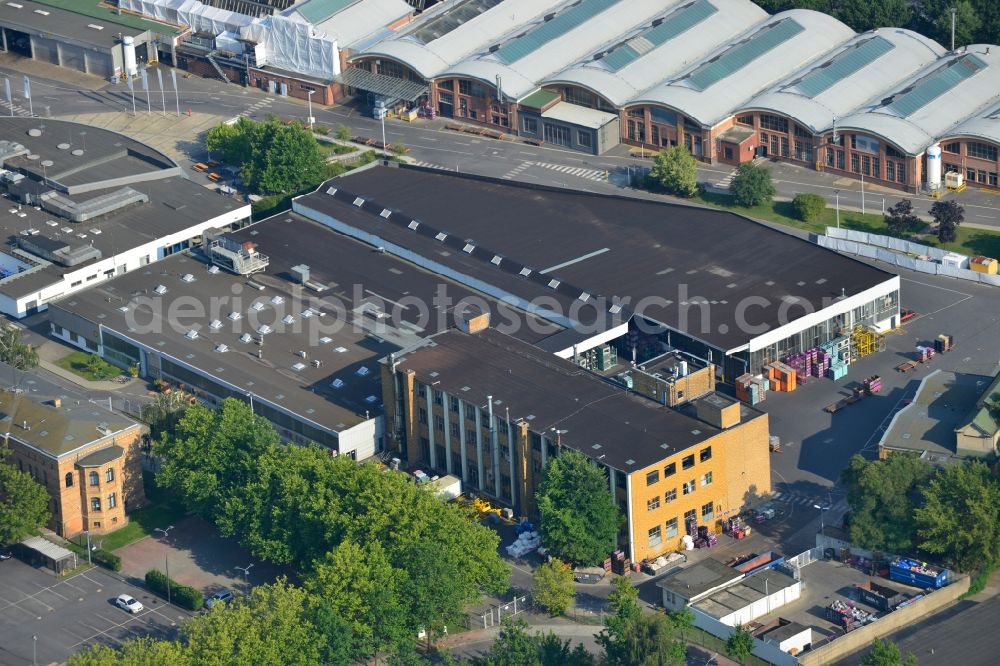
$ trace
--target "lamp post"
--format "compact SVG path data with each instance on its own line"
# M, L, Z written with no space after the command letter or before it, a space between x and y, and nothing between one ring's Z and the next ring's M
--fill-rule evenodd
M37 635L32 635L33 645L33 657L32 662L33 666L37 666Z
M85 533L86 533L87 539L87 545L88 565L92 565L91 550L92 552L90 533L88 529Z
M821 524L821 528L820 533L823 534L825 529L825 525L824 518L825 511L829 510L832 507L828 506L822 506L819 504L813 504L814 508L820 510Z
M839 201L840 189L834 191L836 203L836 223L838 230L840 227Z
M165 569L167 592L168 605L171 603L170 576L169 575L169 559L167 554L165 552ZM174 525L171 525L166 528L154 528L154 532L161 532L165 540L168 535L169 531L173 529Z
M309 116L307 119L307 123L310 129L312 129L314 125L315 119L313 115L312 108L312 97L315 92L315 88L307 91L308 99L308 108Z
M379 113L381 121L381 127L383 150L384 153L387 153L388 147L386 142L385 119L385 108Z
M249 598L250 591L250 587L248 578L249 570L254 566L253 562L245 567L241 567L237 566L233 568L243 572L244 576L245 586L245 595Z

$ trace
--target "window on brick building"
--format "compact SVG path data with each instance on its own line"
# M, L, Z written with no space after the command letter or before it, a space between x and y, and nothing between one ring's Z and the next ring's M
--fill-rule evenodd
M653 470L655 471L648 472L646 476L646 480L647 486L655 484L659 481L659 470Z
M664 469L664 478L671 476L676 473L676 463L669 463Z
M94 471L89 471L89 484L92 486L98 486L100 482L99 481L99 476L98 472Z
M694 492L696 488L695 480L693 479L683 484L683 494L685 495L690 494Z
M712 450L711 446L702 449L699 453L699 458L700 462L706 462L712 458Z
M115 493L110 493L107 498L107 506L110 510L117 506L117 498Z
M707 472L701 476L701 480L700 482L702 487L707 486L712 484L713 480L713 476L712 472Z
M686 456L682 459L682 469L689 469L694 466L695 463L694 454Z
M702 506L701 510L701 514L702 520L707 522L712 520L714 513L713 509L714 505L711 501Z
M660 506L660 498L658 495L647 501L647 510L650 511L658 509Z
M996 146L979 142L969 142L966 146L966 154L970 157L993 161L997 161L998 153L998 149Z
M115 479L115 472L114 468L107 468L105 474L106 482L113 482Z
M101 501L99 497L91 497L91 511L101 511Z
M418 422L421 424L427 424L428 420L428 415L427 410L423 408L419 408L418 413Z
M659 546L662 542L661 527L658 525L649 529L648 534L648 543L649 547Z
M665 528L666 526L665 534L667 538L676 537L678 533L678 520L676 517L666 521Z
M951 143L943 144L941 149L945 152L956 154L960 154L961 144L960 142L953 142ZM887 152L888 154L888 147Z
M74 473L70 472L65 474L65 485L68 489L68 487L72 487L74 484L73 478L73 474Z

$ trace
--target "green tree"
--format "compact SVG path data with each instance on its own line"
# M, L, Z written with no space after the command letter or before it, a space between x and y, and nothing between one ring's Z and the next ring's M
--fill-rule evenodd
M949 243L955 241L957 228L964 220L964 208L954 200L940 201L940 200L933 203L930 211L937 227L936 230L938 238L941 243Z
M321 640L319 648L320 654L320 663L327 666L346 666L354 663L354 640L351 623L347 620L336 614L330 604L320 597L311 596L311 606L308 617L318 634Z
M0 545L18 542L27 537L38 533L39 528L45 525L50 517L49 508L49 496L47 490L28 473L20 470L7 463L6 459L10 452L4 445L0 443Z
M188 656L183 646L179 642L159 640L148 637L142 637L126 641L119 650L100 644L93 644L80 652L71 655L67 661L67 666L195 666Z
M605 629L595 638L604 650L604 663L608 666L682 666L686 661L686 644L680 637L683 631L694 620L690 612L667 614L657 613L644 615L638 603L638 591L627 577L616 577L612 582L614 589L609 598L611 611L605 620Z
M533 598L552 615L563 615L572 604L575 596L575 590L572 567L556 558L539 566L533 576L534 588Z
M820 195L813 193L798 193L794 198L792 204L794 212L797 218L805 222L809 222L815 219L827 209L826 200Z
M889 207L885 216L885 222L890 232L895 235L901 235L907 232L914 231L920 227L921 223L920 219L913 213L913 207L910 199L903 199L894 205Z
M603 470L595 466L581 453L574 451L565 451L550 460L544 468L536 497L540 516L540 531L543 544L554 556L567 561L589 565L601 563L614 548L621 519L618 508L608 490L608 480Z
M306 581L306 589L324 602L327 611L349 623L349 631L352 638L352 659L359 660L373 655L377 658L381 650L413 635L409 631L401 592L403 573L391 566L380 542L369 543L365 548L350 540L341 543L329 553Z
M898 453L890 455L886 460L869 461L858 455L853 456L841 474L841 480L847 488L851 517L849 528L850 541L866 549L893 552L904 552L913 548L916 531L914 512L919 495L919 487L932 474L930 465L916 456Z
M877 638L873 641L871 650L862 657L861 662L861 666L917 666L917 658L911 653L903 656L898 646L890 640L885 640Z
M902 27L908 24L911 19L911 12L906 0L838 0L834 16L858 32L863 32L882 27Z
M584 646L578 643L575 647L571 647L570 639L563 640L554 634L550 633L537 635L541 666L597 666L597 660L594 655L590 654Z
M21 337L22 329L15 324L0 324L0 361L17 369L24 370L36 367L39 362L37 351L29 344L23 342Z
M683 145L677 145L659 153L656 157L649 176L668 192L677 196L690 197L696 194L698 190L697 172L695 159Z
M738 624L730 634L726 641L725 648L728 655L739 662L740 664L744 664L746 659L751 655L754 647L754 637L742 624Z
M749 162L739 165L730 186L730 191L734 194L736 203L741 206L748 207L754 207L772 199L776 192L771 177L770 170L764 166Z
M922 489L923 503L915 510L917 531L922 540L921 547L928 552L938 555L960 570L967 572L985 564L1000 562L1000 483L986 464L979 460L962 464L951 465L938 472ZM963 528L954 529L957 522Z
M225 535L230 536L237 533L238 525L220 509L229 501L243 503L245 486L258 475L258 460L280 442L271 424L263 418L255 416L247 403L228 397L215 411L199 404L188 408L172 433L165 434L153 451L162 458L161 472L157 475L157 483L178 495L188 509L209 520L215 520Z
M487 653L480 657L473 660L473 666L541 666L538 640L528 633L528 626L524 619L509 617L503 620L499 635Z
M947 48L951 47L952 7L955 11L955 42L956 48L966 45L982 42L980 30L983 26L979 11L971 0L924 0L919 6L919 14L914 26L928 36L934 39Z
M322 180L324 171L324 160L315 137L311 131L298 123L284 124L272 116L261 123L242 118L233 125L220 125L209 131L206 137L207 150L219 153L227 163L240 165L241 175L246 185L260 194L286 194L295 193L316 185Z
M351 132L350 128L343 124L338 124L336 129L335 136L338 139L342 141L346 141L350 140L351 136Z
M182 637L191 661L199 666L257 666L261 664L280 664L290 666L313 666L318 663L323 640L310 622L309 601L306 591L280 580L276 584L256 586L248 599L227 604L223 612L214 612L196 616L182 626Z

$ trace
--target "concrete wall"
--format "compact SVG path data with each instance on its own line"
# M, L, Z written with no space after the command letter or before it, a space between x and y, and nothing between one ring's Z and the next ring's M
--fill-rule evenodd
M754 645L753 654L776 666L794 666L802 661L781 650L773 644L754 638ZM729 626L711 617L697 609L691 608L694 615L694 625L723 640L727 639L734 631L734 627Z
M819 666L832 663L851 653L869 647L875 638L883 637L900 628L911 624L923 617L939 610L957 599L969 589L970 580L967 575L961 575L949 585L941 589L931 592L921 599L910 605L883 616L876 622L859 628L838 638L827 644L799 656L798 663L802 666Z

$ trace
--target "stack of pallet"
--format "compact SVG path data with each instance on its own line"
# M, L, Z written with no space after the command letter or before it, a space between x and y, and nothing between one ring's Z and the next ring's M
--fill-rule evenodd
M832 358L829 352L820 348L812 348L807 353L812 357L812 375L815 377L825 377L832 363Z
M788 392L794 391L797 387L797 378L796 371L784 363L778 362L767 365L767 375L770 382L770 388L775 391Z
M761 378L755 377L747 373L739 377L735 380L736 388L736 394L738 399L751 405L755 405L764 400L770 384L768 378Z
M918 359L922 364L930 360L936 353L933 347L918 345L916 348Z
M856 326L851 333L851 344L854 357L859 358L873 354L876 350L877 336L875 332L860 326Z
M784 359L784 362L795 371L797 385L803 385L807 383L811 372L812 358L806 353L795 353L787 355Z
M879 393L882 389L882 381L880 376L876 375L866 378L863 382L863 389L869 394L874 394Z
M934 342L934 349L939 353L944 353L952 350L953 344L953 338L951 335L941 334Z

